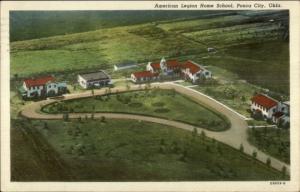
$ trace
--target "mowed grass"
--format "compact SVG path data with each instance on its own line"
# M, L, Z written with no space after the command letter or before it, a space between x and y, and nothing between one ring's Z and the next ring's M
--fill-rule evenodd
M136 91L105 96L97 96L89 98L85 98L76 100L70 100L45 106L42 110L43 112L52 113L75 112L84 112L88 113L95 112L116 112L148 115L163 118L180 121L202 127L214 131L222 131L228 129L230 125L227 119L220 114L211 110L208 108L199 104L187 97L170 90L161 90Z
M45 121L31 121L30 126L38 130L60 156L69 166L74 181L215 181L226 180L230 181L237 180L283 180L289 178L281 173L261 163L242 153L212 139L207 138L204 134L198 136L194 133L167 126L151 123L142 122L131 120L115 120L105 119L104 121L87 119L82 121L74 120L65 123L61 120Z
M284 129L278 128L277 129L271 128L257 128L253 129L253 128L248 131L248 141L263 151L289 164L290 164L290 132L288 129Z
M238 75L235 74L227 70L214 66L207 66L208 69L212 71L215 79L213 84L206 84L204 83L198 86L192 88L207 95L208 95L217 100L228 106L247 117L250 117L249 109L251 104L251 99L256 91L261 93L262 89L239 79Z

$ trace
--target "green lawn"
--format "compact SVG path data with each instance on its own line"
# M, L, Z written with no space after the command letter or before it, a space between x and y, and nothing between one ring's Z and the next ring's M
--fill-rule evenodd
M66 111L71 112L119 112L126 113L141 114L176 120L191 124L215 131L222 131L229 128L229 122L221 115L201 105L186 97L171 90L150 90L146 91L138 91L107 96L97 96L89 98L65 101L61 103L57 103L46 106L42 109L44 112L51 113L61 113Z
M249 110L251 105L250 100L255 92L261 92L262 89L246 82L247 81L240 80L237 75L227 70L214 66L208 66L207 68L212 71L214 80L213 79L214 84L204 83L192 88L196 90L212 97L242 114L245 116L250 117L250 113Z
M253 129L253 128L248 131L249 135L249 139L248 137L249 142L256 146L263 151L289 164L290 164L290 131L289 129L273 128L257 128Z
M48 142L59 155L57 157L67 165L65 176L59 179L74 181L214 181L225 180L232 181L237 180L241 181L246 180L283 180L288 178L275 170L261 163L242 153L216 141L209 139L204 136L196 136L191 132L186 131L171 127L162 125L131 120L90 120L74 121L64 122L60 120L23 122L21 126L28 126L32 129L37 130L41 133L40 137ZM28 170L28 173L36 177L41 173ZM55 180L55 178L43 178L46 180Z

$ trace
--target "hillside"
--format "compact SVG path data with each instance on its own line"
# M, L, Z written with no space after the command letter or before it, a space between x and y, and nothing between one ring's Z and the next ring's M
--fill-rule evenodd
M180 60L191 59L206 65L216 65L235 72L243 79L281 93L289 94L289 84L288 15L288 11L261 11L244 11L221 17L209 15L209 17L184 19L182 15L174 19L133 25L108 28L93 31L15 42L11 43L11 76L25 77L47 73L57 74L74 72L82 70L101 69L111 70L114 64L122 63L128 61L140 63L160 59L161 57L176 58ZM216 55L207 52L207 47L214 47L217 51ZM276 76L279 83L274 84L274 76ZM250 67L251 76L247 73ZM271 48L276 44L276 49Z

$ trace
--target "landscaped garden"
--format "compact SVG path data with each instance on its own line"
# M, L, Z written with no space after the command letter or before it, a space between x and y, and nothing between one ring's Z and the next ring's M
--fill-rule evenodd
M248 132L249 136L248 141L255 146L265 152L289 164L290 162L290 130L288 129L276 128L251 128Z
M213 139L206 138L204 131L198 134L196 130L191 132L163 125L132 120L118 120L104 119L98 120L84 119L80 120L74 119L66 122L61 120L50 120L44 121L36 120L20 122L21 124L14 124L14 126L21 126L23 129L38 130L41 140L45 139L53 148L57 153L57 159L61 161L62 165L67 165L61 173L59 178L63 180L80 181L182 181L186 180L190 181L245 180L284 180L289 178L282 172L277 171L258 161L253 158L246 155ZM39 177L40 172L32 172L28 170L28 178L32 178ZM54 179L58 177L48 177Z
M220 114L208 108L197 103L191 99L172 90L151 89L151 90L135 91L101 96L97 96L74 100L69 100L62 102L58 102L45 106L42 110L43 112L52 113L63 113L70 112L68 113L84 112L88 113L97 112L112 112L127 113L148 115L163 118L180 121L215 131L222 131L228 129L230 125L226 118Z

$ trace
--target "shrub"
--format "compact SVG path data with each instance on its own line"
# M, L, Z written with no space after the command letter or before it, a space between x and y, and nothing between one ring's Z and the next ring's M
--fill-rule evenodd
M244 149L243 144L241 144L239 150L242 152L244 152Z
M271 164L271 159L269 158L267 158L266 162L267 166L270 166Z
M162 102L156 102L151 104L153 105L151 106L158 107L162 107L166 104Z
M68 121L69 119L69 113L64 113L63 115L63 119L64 121Z
M143 104L139 102L133 102L135 103L130 103L129 106L131 107L138 108L143 106Z
M170 111L168 108L158 108L154 110L154 112L161 113L166 113Z
M101 122L105 123L104 122L106 121L105 116L101 116Z

